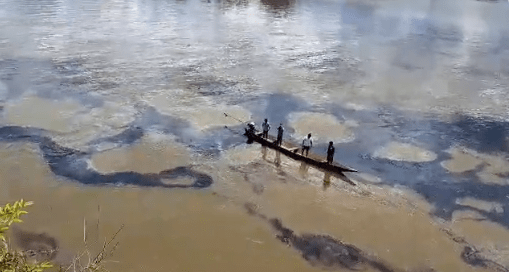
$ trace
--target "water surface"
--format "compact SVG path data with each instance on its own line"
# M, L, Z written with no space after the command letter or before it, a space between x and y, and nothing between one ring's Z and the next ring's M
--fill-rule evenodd
M36 202L20 229L33 233L46 233L58 241L61 249L57 258L61 263L84 248L83 225L87 225L84 239L94 251L124 223L113 263L106 264L111 271L312 271L324 269L324 264L277 240L280 230L244 209L246 202L267 218L277 218L298 237L329 237L353 246L396 271L405 270L468 271L497 269L495 264L508 267L509 187L509 106L507 102L509 77L509 4L505 1L458 1L349 0L174 1L20 1L0 0L0 204L22 198ZM259 123L267 117L275 129L280 122L285 126L285 140L297 143L310 131L315 136L314 152L325 154L328 140L336 141L335 160L361 171L347 176L358 185L353 187L338 178L244 141L241 122L224 116L224 111L241 120ZM467 245L481 250L475 255L491 262L469 262L464 250ZM367 266L367 270L384 271L381 266Z

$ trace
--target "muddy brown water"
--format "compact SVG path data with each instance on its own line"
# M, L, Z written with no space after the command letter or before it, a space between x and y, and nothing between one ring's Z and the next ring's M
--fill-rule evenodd
M509 121L507 97L509 48L508 5L505 1L212 1L108 1L86 0L75 3L63 1L0 1L0 205L22 198L35 202L19 227L11 232L10 243L24 250L58 250L42 256L64 264L85 249L96 255L103 242L124 226L117 238L119 245L105 266L111 271L305 271L364 269L368 271L495 271L509 267ZM224 116L223 112L259 124L268 117L274 130L281 122L285 127L285 140L297 144L310 131L316 141L311 151L324 155L328 140L336 143L336 160L361 172L347 175L358 185L354 187L332 175L245 141L241 122Z
M213 165L202 166L204 170L217 171L214 186L209 190L198 191L157 189L144 189L130 186L102 187L80 186L54 176L34 146L27 144L4 144L1 151L2 161L2 180L2 198L8 200L21 198L30 199L36 203L25 218L23 229L46 234L59 240L59 248L63 251L78 252L84 248L84 238L91 251L97 251L106 238L110 237L123 223L124 227L118 238L119 246L107 267L117 271L157 271L166 270L201 271L205 269L213 271L244 269L255 271L262 269L289 271L309 271L320 270L321 266L313 267L301 257L299 251L287 247L275 238L276 232L267 222L250 216L241 205L244 201L256 202L263 214L280 219L297 233L326 234L353 245L399 269L433 268L439 271L457 270L466 271L475 270L460 259L461 246L447 237L439 227L450 227L476 244L492 247L503 246L509 239L508 233L502 226L468 220L439 224L429 214L429 205L415 194L388 188L373 188L366 186L355 190L338 180L336 186L325 190L322 185L322 172L310 169L304 178L296 163L284 158L281 166L290 169L283 175L271 174L276 166L261 159L261 151L257 151L260 157L250 162L244 162L250 182L262 184L265 188L263 194L256 194L242 171L232 171L227 157Z

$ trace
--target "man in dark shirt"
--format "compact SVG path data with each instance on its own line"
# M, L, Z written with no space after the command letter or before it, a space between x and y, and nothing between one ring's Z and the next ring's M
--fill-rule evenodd
M332 164L334 156L335 151L335 147L333 146L333 142L331 141L330 140L329 145L327 151L327 162L328 164Z
M251 123L248 123L248 125L246 129L246 136L250 137L254 137L255 135L256 129L255 131L255 126L253 122L249 122Z
M277 131L278 131L276 144L280 146L282 144L282 140L284 129L282 125L282 122L278 128L277 127Z

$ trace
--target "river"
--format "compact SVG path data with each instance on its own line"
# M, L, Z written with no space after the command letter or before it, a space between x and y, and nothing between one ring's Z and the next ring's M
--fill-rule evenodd
M23 198L34 202L24 220L11 234L12 243L20 248L47 247L58 250L51 258L62 265L87 248L94 253L124 225L116 239L119 244L105 266L111 271L307 271L364 269L368 271L507 271L509 267L509 26L508 1L436 0L315 0L81 0L0 0L0 205ZM360 171L346 174L356 187L337 177L250 143L240 134L244 125L225 114L260 125L265 117L272 123L271 135L281 122L285 128L285 141L297 143L308 133L313 133L313 152L324 155L329 141L336 143L335 160Z

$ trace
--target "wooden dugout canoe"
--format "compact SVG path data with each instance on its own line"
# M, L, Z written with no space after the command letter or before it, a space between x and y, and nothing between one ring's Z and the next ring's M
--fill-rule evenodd
M280 146L276 144L274 140L268 139L261 137L261 133L255 134L251 134L246 131L245 136L254 141L280 152L285 155L295 160L297 160L324 170L339 174L346 172L359 172L356 170L340 164L336 162L329 164L322 158L315 155L310 154L311 156L307 157L300 154L299 152L299 148L288 148L284 146Z

